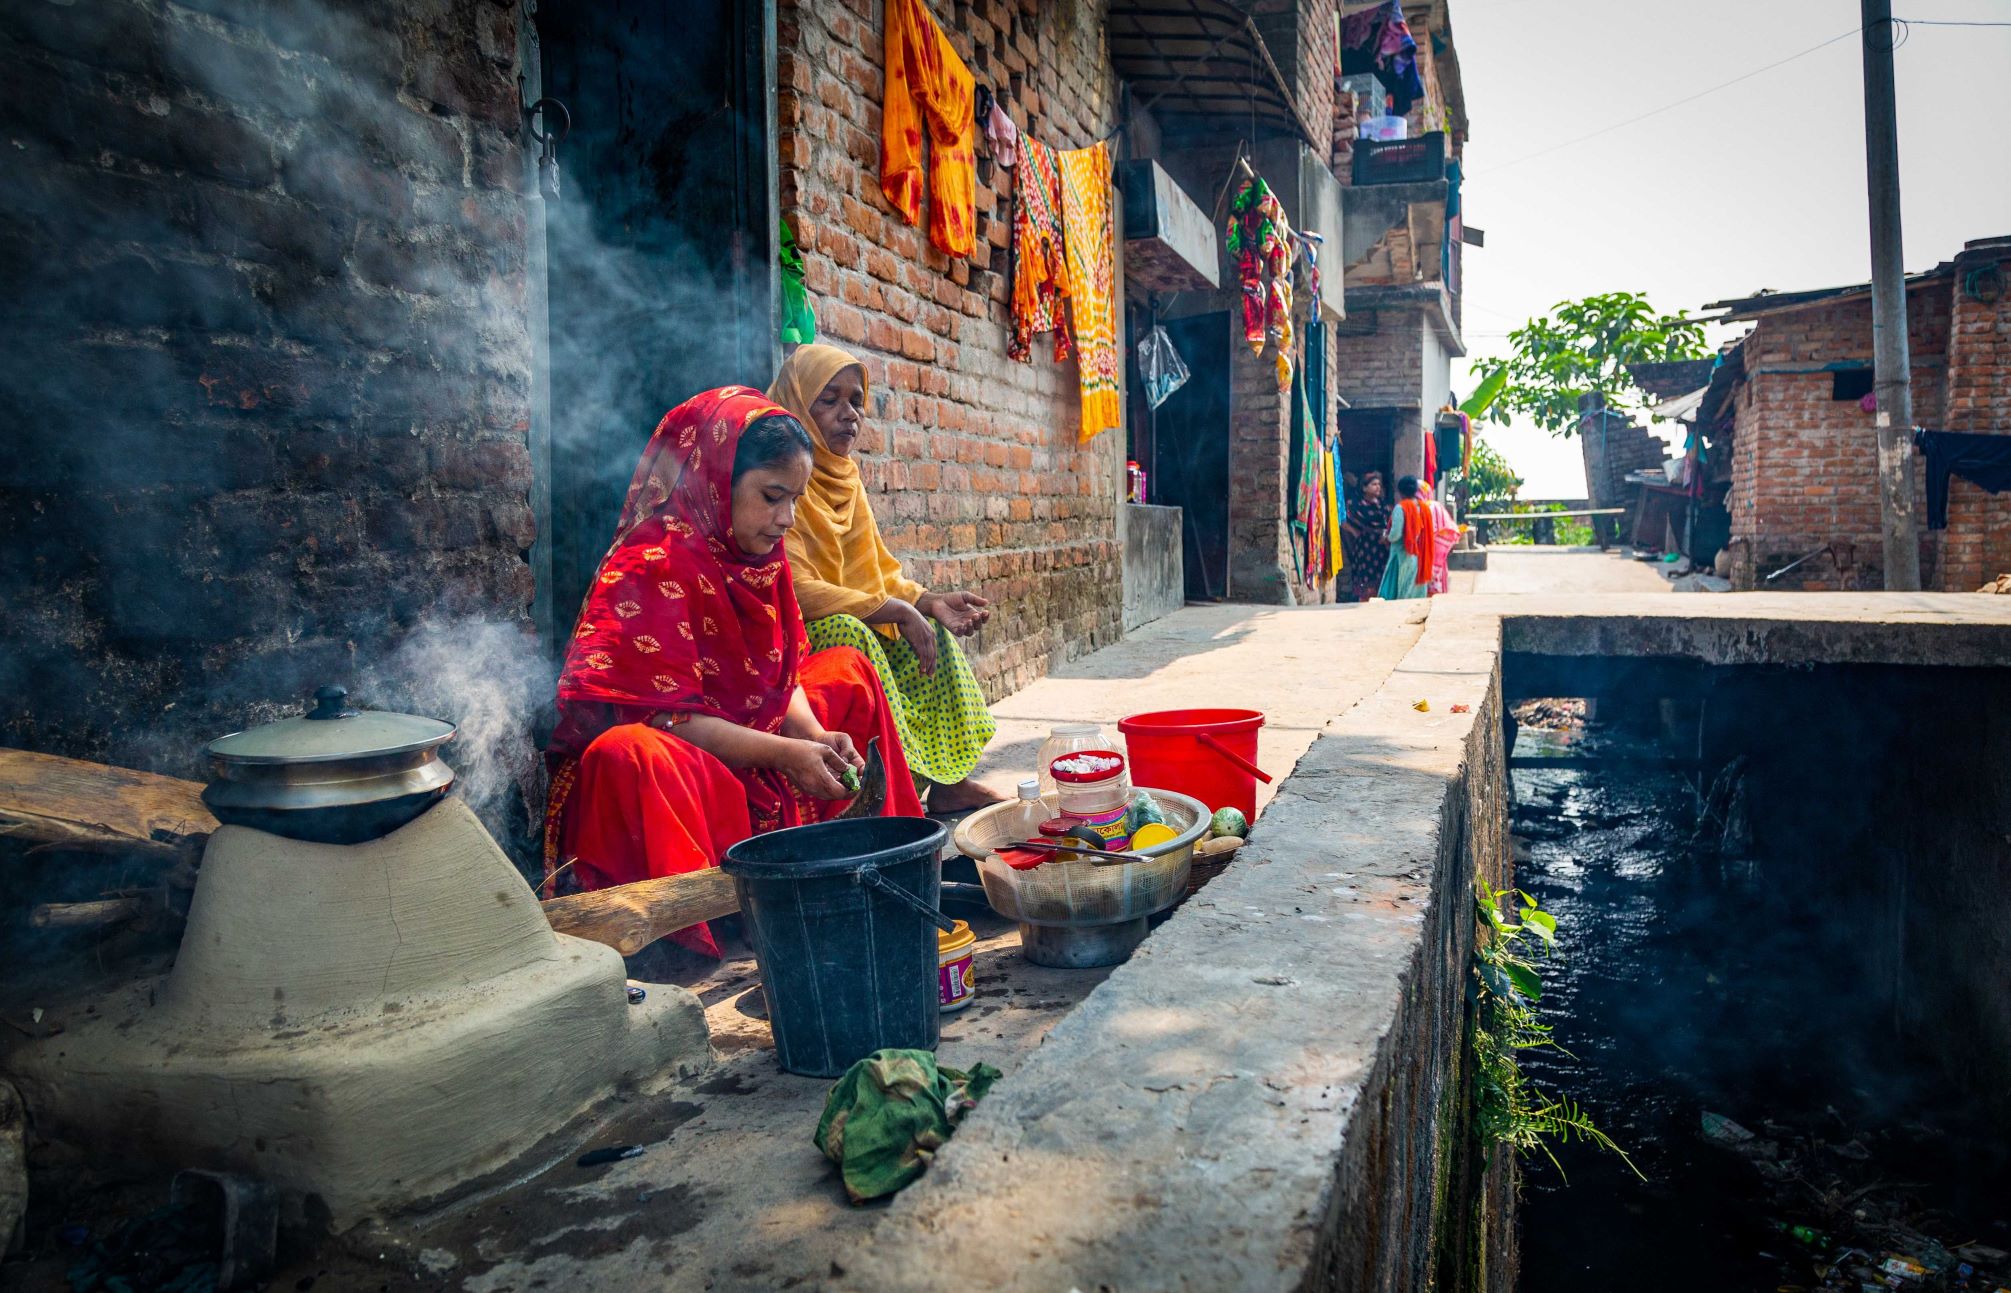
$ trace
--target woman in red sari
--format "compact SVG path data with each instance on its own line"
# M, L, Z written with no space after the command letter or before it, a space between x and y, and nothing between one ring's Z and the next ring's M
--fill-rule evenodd
M553 772L544 839L548 874L561 857L575 859L570 875L580 889L593 889L714 866L727 847L751 835L834 817L850 802L839 778L875 736L887 768L888 815L922 815L879 681L865 657L850 647L810 653L781 542L811 476L812 442L798 421L752 388L727 387L697 396L666 415L643 453L629 490L615 538L581 610L558 686L559 723L548 753ZM672 936L689 947L717 956L720 950L705 925Z

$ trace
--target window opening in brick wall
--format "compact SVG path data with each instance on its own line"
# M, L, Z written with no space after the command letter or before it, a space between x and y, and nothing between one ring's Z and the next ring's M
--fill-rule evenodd
M1832 401L1857 401L1873 393L1874 386L1874 370L1869 367L1832 371Z

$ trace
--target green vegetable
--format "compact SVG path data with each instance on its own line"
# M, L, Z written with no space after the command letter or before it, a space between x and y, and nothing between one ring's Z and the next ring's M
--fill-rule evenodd
M857 769L848 765L842 772L840 779L848 794L856 795L861 788L861 782L860 775Z
M1140 790L1134 796L1129 806L1128 819L1129 826L1135 830L1138 826L1151 823L1168 824L1157 803L1150 794Z
M1215 811L1210 821L1210 830L1214 836L1233 836L1239 838L1246 838L1248 834L1248 821L1239 809L1225 807Z

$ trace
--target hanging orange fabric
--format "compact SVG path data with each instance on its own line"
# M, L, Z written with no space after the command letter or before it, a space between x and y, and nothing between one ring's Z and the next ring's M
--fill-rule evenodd
M975 157L974 78L921 0L887 0L884 51L885 99L883 110L881 185L884 196L909 224L920 224L923 168L922 126L925 117L934 157L928 180L930 202L929 243L950 256L968 256L974 248L975 202Z
M1435 534L1437 526L1429 503L1424 498L1402 499L1399 504L1404 519L1400 541L1404 549L1416 559L1417 569L1415 582L1420 585L1429 585L1435 566Z
M1122 415L1122 357L1118 336L1119 324L1111 194L1111 161L1105 141L1086 148L1058 153L1062 189L1063 229L1069 281L1068 291L1079 370L1081 417L1078 442L1086 442L1098 433L1119 426Z

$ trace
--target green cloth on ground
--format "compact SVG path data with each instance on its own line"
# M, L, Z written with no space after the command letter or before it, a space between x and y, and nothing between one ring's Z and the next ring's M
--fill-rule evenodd
M968 1073L938 1065L933 1054L923 1049L884 1049L854 1063L832 1089L814 1135L815 1146L840 1167L848 1197L855 1204L895 1193L919 1177L967 1110L981 1099L1002 1074L996 1068L980 1062Z
M880 680L912 774L935 784L956 785L972 773L996 727L957 639L936 623L937 663L933 674L923 675L914 651L902 637L882 635L853 615L835 615L812 620L806 626L813 651L848 645L866 654Z
M781 314L780 341L785 344L808 344L816 340L816 319L805 285L805 267L791 230L785 221L780 226L778 256L781 293Z

